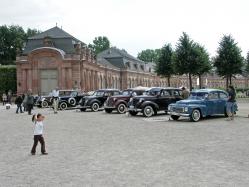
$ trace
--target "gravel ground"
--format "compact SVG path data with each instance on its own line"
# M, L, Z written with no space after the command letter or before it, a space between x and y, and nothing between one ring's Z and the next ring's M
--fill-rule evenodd
M33 112L41 112L46 116L44 137L49 155L45 156L40 154L40 144L35 156L30 156L30 151L33 141L33 125L31 121L31 117L26 114L15 114L14 106L9 111L0 106L0 187L31 186L47 186L51 187L64 186L82 186L117 187L122 186L135 187L144 186L148 187L167 186L217 186L221 187L238 186L249 187L249 119L245 117L249 112L249 103L241 102L239 106L240 110L234 122L227 121L223 118L209 118L196 123L183 119L177 122L168 120L168 115L160 115L152 118L132 117L125 115L88 112L64 111L54 115L50 109L37 109Z

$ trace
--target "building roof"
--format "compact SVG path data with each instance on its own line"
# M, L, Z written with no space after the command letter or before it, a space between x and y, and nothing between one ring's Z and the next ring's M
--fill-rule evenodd
M120 69L124 69L126 68L132 71L148 72L147 71L146 64L145 62L138 59L129 54L124 50L119 49L115 47L110 48L102 52L97 55L97 63L102 64L103 64L107 61L114 66Z
M44 43L44 39L49 38L50 41L51 39L52 45L51 47L57 48L63 51L68 54L71 54L75 53L75 44L80 43L81 45L85 45L84 43L77 39L60 28L56 26L48 30L36 35L32 37L29 37L26 43L26 46L24 47L23 54L26 55L33 50L37 48L45 47Z

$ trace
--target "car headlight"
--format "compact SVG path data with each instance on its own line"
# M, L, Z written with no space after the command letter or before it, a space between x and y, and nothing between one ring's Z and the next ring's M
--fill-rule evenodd
M145 99L141 98L139 100L140 103L144 101L143 100Z
M184 112L188 112L188 107L184 107Z
M132 102L133 100L133 98L130 98L129 102Z
M113 98L114 103L117 99L118 98Z

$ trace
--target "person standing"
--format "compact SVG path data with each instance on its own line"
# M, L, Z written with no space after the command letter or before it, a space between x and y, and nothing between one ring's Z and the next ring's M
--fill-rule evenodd
M32 94L32 92L33 91L29 90L27 96L27 103L26 101L27 105L27 110L29 115L31 115L31 111L33 108L34 102L34 98Z
M15 103L17 106L16 113L18 114L19 113L19 109L20 109L20 113L23 113L22 108L22 104L23 100L21 96L22 95L18 95L15 101Z
M187 91L185 87L182 87L182 93L183 99L187 99L188 98L190 93L189 93L188 89Z
M3 106L7 103L7 95L4 93L3 92L2 98Z
M23 94L22 96L23 102L22 104L23 106L24 111L27 111L27 94Z
M8 92L7 98L7 102L10 104L12 104L12 91L10 89Z
M52 91L53 102L53 106L54 112L56 115L58 110L59 94L59 90L57 86L56 89Z
M234 109L236 101L236 93L234 88L231 84L228 89L228 93L229 95L226 108L229 122L230 120L234 120L234 111L235 113Z
M33 123L34 121L34 142L31 150L31 154L34 155L35 155L36 151L36 148L39 141L41 145L41 152L43 155L47 155L48 154L45 149L45 142L43 136L43 121L45 117L41 114L38 113L37 115L33 115L32 120Z

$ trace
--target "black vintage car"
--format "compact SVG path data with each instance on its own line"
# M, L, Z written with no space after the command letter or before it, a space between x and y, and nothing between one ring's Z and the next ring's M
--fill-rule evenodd
M150 88L150 89L146 91L146 95L138 96L131 98L128 105L128 110L130 115L134 116L138 114L140 111L146 117L151 117L152 115L156 115L158 111L165 111L167 114L168 106L169 104L174 103L179 100L183 100L182 96L181 89L175 88L165 88L157 87L155 88Z
M127 106L129 101L132 97L141 95L148 89L147 87L143 87L139 86L139 87L123 90L121 95L117 95L109 97L106 101L104 107L106 113L110 113L114 110L115 110L119 113L122 114L126 113L127 109Z
M62 94L59 98L59 103L58 105L59 109L64 110L68 108L69 107L76 107L79 103L80 100L85 96L87 96L87 94L80 91L76 91L77 90L73 91L68 91L67 94L63 95Z
M96 91L95 91L92 96L87 96L81 99L80 103L79 101L81 111L85 111L86 109L90 109L95 112L99 110L102 106L103 108L104 103L107 99L108 97L116 95L120 95L122 93L119 90L115 89L101 89Z

